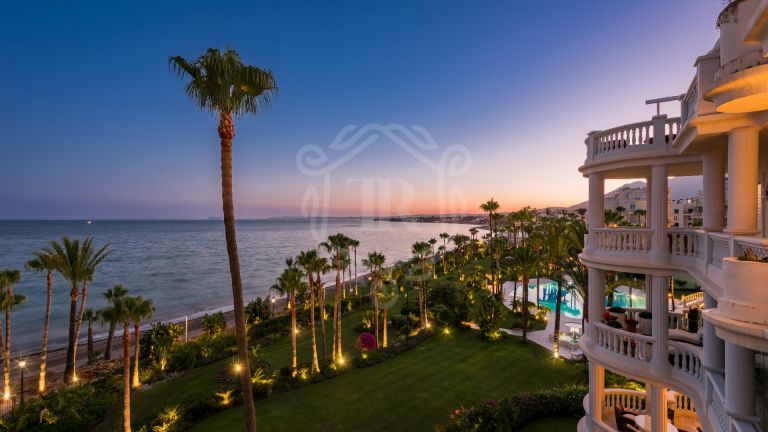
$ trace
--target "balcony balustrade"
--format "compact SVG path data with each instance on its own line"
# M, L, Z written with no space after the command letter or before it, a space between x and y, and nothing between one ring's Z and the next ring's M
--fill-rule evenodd
M594 133L587 139L588 149L588 162L600 162L606 160L639 154L649 151L666 151L679 134L681 127L681 117L669 118L662 116L657 116L653 120L625 125Z
M597 331L597 345L601 348L622 357L638 360L645 363L650 362L652 355L653 338L652 337L630 332L620 329L613 328L601 323L595 323L594 325Z

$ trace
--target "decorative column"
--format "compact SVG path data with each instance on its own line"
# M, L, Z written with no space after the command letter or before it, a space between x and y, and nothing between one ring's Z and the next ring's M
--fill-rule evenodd
M654 374L659 377L664 377L669 374L670 366L668 359L668 295L669 277L665 276L658 276L654 275L651 279L652 301L652 330L653 344L652 351L651 368Z
M667 165L654 165L651 172L650 215L649 214L650 227L653 231L651 241L651 257L656 260L663 261L667 261L669 257L668 243L666 230L668 221L667 219L668 207L668 190Z
M589 318L588 335L586 341L589 346L593 346L597 344L598 333L594 326L599 323L604 310L605 298L605 290L606 276L604 270L591 267L588 270L588 314Z
M589 418L588 429L589 431L600 432L602 429L596 426L593 421L596 419L601 419L604 400L605 368L591 361L589 363L589 397L588 414Z
M715 326L705 320L703 328L703 350L704 352L703 365L706 370L713 373L723 374L725 367L724 341L716 335ZM705 291L704 296L704 309L713 309L717 308L717 300Z
M646 424L646 429L653 432L665 432L668 430L667 425L667 388L651 385L650 394L650 413L649 420L650 424Z
M725 225L725 156L723 150L717 149L704 153L702 161L703 169L703 229L707 231L721 231Z
M604 180L602 174L589 174L589 198L588 221L588 238L587 251L595 251L597 248L597 234L594 229L604 227Z
M753 350L725 341L725 408L729 416L748 421L755 421L755 354Z
M758 201L757 197L758 169L758 137L759 129L755 127L743 127L731 131L728 135L728 205L727 214L728 218L726 232L735 235L752 235L758 232L757 227L757 215Z

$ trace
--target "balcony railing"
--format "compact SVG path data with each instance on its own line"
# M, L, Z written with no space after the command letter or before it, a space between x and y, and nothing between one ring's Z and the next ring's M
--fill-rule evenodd
M690 376L695 379L698 383L703 384L704 379L702 361L702 354L701 349L692 345L682 342L668 341L669 351L669 356L672 367L673 373L679 373Z
M625 125L594 133L587 139L588 149L588 162L597 159L619 157L649 150L666 150L668 144L672 143L679 133L681 128L681 117L669 118L658 116L652 120Z
M652 230L640 228L599 228L595 230L597 234L598 249L613 252L636 253L645 253L651 250L651 240Z
M652 337L629 332L619 329L613 328L601 323L595 323L594 325L597 330L598 339L597 342L598 346L605 350L623 357L635 359L646 363L651 360L653 339Z

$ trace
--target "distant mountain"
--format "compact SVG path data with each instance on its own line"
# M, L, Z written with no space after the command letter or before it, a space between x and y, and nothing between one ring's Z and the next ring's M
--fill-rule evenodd
M646 183L643 181L635 181L630 183L627 183L609 192L605 193L605 196L610 196L616 194L621 191L629 189L633 189L646 190ZM588 201L587 201L566 208L570 211L574 211L580 208L588 209Z

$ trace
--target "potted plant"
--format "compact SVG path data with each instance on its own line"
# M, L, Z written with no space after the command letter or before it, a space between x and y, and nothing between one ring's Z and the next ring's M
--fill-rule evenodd
M616 306L611 306L613 307L608 308L608 313L615 317L616 320L623 321L626 311L624 308Z
M611 320L615 320L615 317L614 317L609 313L607 311L602 314L602 319L603 323L606 323Z
M631 317L627 317L624 321L625 326L625 330L632 333L636 333L637 329L638 321Z
M611 319L613 320L608 320L605 324L610 327L617 329L623 329L622 324L617 321L616 319Z
M638 315L638 322L639 324L638 329L640 334L648 336L651 336L652 326L652 313L649 311L641 311Z

